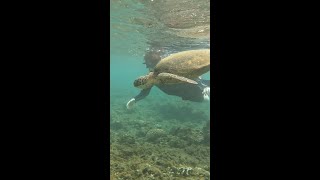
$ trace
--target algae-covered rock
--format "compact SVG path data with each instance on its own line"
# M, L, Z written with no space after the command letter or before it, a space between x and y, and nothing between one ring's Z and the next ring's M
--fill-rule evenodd
M124 128L124 126L122 122L118 120L114 120L116 121L111 121L110 124L110 129L117 130Z
M143 164L141 165L140 165L139 169L141 170L144 175L149 175L150 177L154 177L156 178L161 177L162 172L156 167L149 164Z
M122 144L135 144L135 137L131 135L127 134L121 134L118 139L118 142Z
M179 148L184 148L188 146L188 144L185 140L181 139L178 137L174 136L170 136L168 144L170 147Z
M193 177L195 179L210 179L210 172L207 171L201 168L197 167L193 168L194 167L185 167L187 166L177 167L173 166L173 167L168 168L171 174L175 177Z
M162 129L158 129L158 128L156 129L152 129L147 132L146 137L147 141L152 142L157 142L157 140L160 140L158 139L166 136L167 136L167 133Z
M201 130L193 128L179 127L177 128L173 128L170 133L171 135L176 136L186 141L190 144L199 143L202 141L203 141L203 132Z
M203 143L206 144L210 144L210 121L207 121L207 122L203 128L202 130L203 134Z

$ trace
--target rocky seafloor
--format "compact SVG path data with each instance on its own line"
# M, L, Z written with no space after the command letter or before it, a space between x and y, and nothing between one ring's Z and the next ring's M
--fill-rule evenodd
M208 103L195 103L179 100L181 99L162 95L158 96L148 97L142 101L138 102L132 110L127 110L125 105L129 98L123 98L123 94L119 95L114 94L111 98L110 120L110 172L111 180L128 180L139 179L143 180L156 179L167 179L171 180L194 179L201 180L210 179L210 112Z

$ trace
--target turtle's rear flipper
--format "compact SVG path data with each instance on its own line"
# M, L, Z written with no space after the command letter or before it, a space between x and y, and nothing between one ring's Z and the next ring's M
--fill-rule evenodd
M166 84L185 83L198 84L196 81L180 76L174 74L168 73L161 73L157 75L157 77L161 83Z

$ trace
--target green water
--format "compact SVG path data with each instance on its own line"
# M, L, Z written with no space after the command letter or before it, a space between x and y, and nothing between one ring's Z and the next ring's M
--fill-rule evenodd
M133 86L133 82L138 76L145 75L148 71L143 63L143 55L152 43L163 48L166 56L179 51L204 48L210 48L210 37L208 33L210 29L209 9L210 1L206 0L195 1L161 0L111 0L111 27L110 31L111 43L111 62L110 107L111 119L110 124L111 128L110 141L110 172L111 179L210 179L210 144L208 138L210 117L209 102L198 102L184 101L179 97L167 95L156 87L153 87L149 95L144 99L136 103L132 109L128 110L125 105L130 99L139 94L140 90ZM201 77L208 80L210 72Z

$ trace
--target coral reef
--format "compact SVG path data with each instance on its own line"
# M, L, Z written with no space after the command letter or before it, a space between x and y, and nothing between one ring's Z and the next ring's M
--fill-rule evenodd
M110 176L112 180L159 179L181 180L196 179L210 179L210 121L208 121L210 114L208 105L204 104L195 104L178 100L171 97L163 96L160 101L155 97L139 102L133 110L128 111L125 107L125 100L120 95L114 97L111 102L110 141Z

